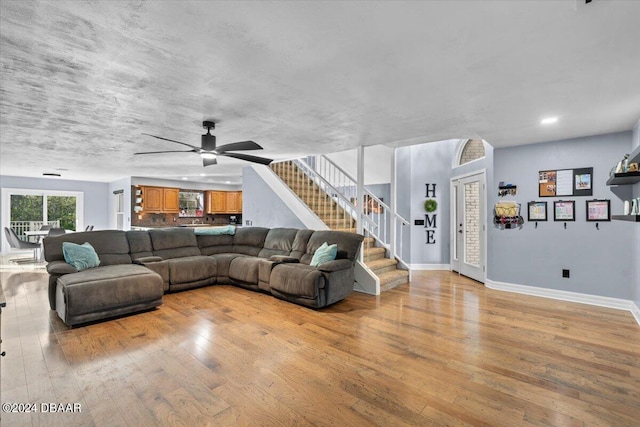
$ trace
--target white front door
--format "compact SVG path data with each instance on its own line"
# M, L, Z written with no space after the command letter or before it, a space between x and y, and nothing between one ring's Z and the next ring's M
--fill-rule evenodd
M486 212L486 182L485 171L471 175L452 179L451 184L452 191L451 196L452 217L451 262L452 270L478 281L484 283L485 279L485 258Z

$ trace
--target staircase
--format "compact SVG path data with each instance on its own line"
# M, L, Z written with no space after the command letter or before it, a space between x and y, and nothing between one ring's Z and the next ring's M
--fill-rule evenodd
M327 194L291 161L276 163L272 163L270 167L282 180L330 229L356 233L356 223L352 216L336 203L334 199ZM398 260L387 257L385 248L377 246L374 237L365 237L363 244L363 260L365 264L379 279L381 292L408 283L409 279L409 272L398 268Z

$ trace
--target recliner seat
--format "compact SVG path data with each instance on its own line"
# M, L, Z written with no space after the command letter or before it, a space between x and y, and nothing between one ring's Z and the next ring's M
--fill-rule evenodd
M68 326L155 307L162 303L162 293L184 290L214 284L230 284L270 294L278 298L309 307L318 308L340 301L353 291L355 262L363 239L361 235L336 231L319 231L284 228L238 228L234 235L195 235L192 229L182 227L144 231L123 231L109 230L73 233L44 239L45 258L48 262L50 305ZM64 261L61 247L64 240L80 244L88 241L95 248L101 261L100 267L80 272ZM315 267L309 265L314 253L325 242L338 245L337 259ZM88 292L97 295L81 302L77 297ZM157 298L153 298L141 291L148 286Z

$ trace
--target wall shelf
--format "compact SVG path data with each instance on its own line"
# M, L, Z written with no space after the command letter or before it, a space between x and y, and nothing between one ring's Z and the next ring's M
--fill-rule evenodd
M626 173L617 173L612 177L609 178L606 183L608 185L632 185L636 183L640 182L640 172L630 172ZM637 146L629 155L629 163L640 163L640 146Z
M614 220L618 220L636 222L640 222L640 215L612 215L612 219Z
M612 177L607 180L606 184L610 186L611 185L631 185L640 182L640 172L630 172L626 173L617 173Z

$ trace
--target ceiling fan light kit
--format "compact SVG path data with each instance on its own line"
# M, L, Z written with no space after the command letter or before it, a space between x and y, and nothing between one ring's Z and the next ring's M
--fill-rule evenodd
M211 121L203 121L203 127L207 129L207 133L201 136L201 147L197 147L190 144L185 143L149 134L143 133L145 135L186 146L192 149L186 151L172 150L134 153L133 155L171 153L187 153L191 152L199 154L203 161L203 167L217 164L217 156L224 156L266 165L270 164L274 160L262 157L232 152L230 151L258 150L263 148L253 141L242 141L223 145L216 148L216 137L210 134L210 130L215 128L215 123Z

